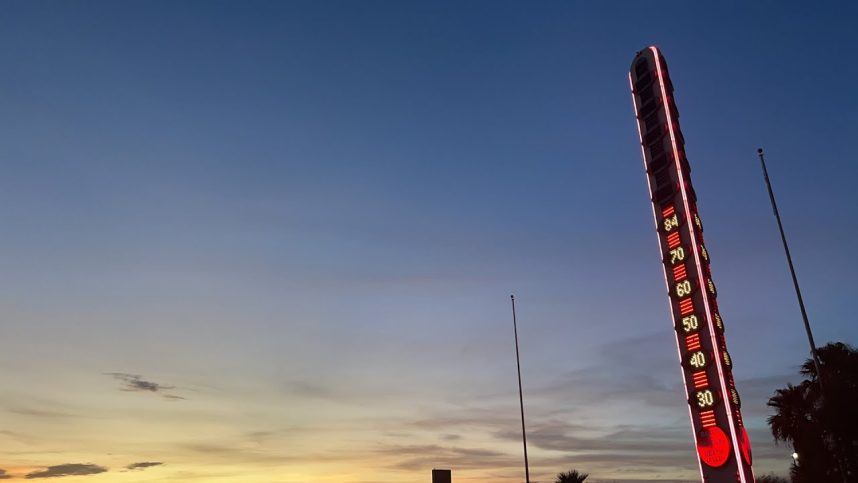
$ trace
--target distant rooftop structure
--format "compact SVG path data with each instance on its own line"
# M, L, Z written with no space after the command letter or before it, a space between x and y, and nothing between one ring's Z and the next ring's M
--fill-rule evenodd
M432 483L452 483L451 471L450 469L432 469Z

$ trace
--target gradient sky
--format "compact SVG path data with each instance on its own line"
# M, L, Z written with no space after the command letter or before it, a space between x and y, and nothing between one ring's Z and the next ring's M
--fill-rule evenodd
M5 1L0 4L0 250L0 341L0 478L67 476L61 481L310 483L427 482L431 467L453 467L456 482L522 481L514 355L508 295L517 293L532 472L540 482L571 466L591 473L594 481L692 481L697 470L626 74L636 50L659 44L670 66L743 409L755 449L757 472L787 472L792 448L774 445L765 426L767 397L794 376L809 352L755 152L764 145L818 341L858 342L855 245L858 238L858 116L856 3L760 2L713 5L645 2L78 2Z

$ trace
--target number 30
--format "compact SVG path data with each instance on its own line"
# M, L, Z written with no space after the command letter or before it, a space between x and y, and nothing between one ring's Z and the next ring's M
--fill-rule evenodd
M703 408L711 406L714 404L714 396L711 390L707 390L701 391L696 394L697 399L697 403L700 408Z

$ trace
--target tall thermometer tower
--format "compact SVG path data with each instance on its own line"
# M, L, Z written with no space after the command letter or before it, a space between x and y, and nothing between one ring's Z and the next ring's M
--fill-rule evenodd
M754 483L750 443L740 412L740 399L734 384L731 359L726 347L723 322L717 304L717 291L710 272L710 257L704 243L702 225L690 176L690 165L685 153L683 137L678 122L679 116L666 63L662 54L656 47L650 47L635 55L629 76L644 162L667 285L674 328L702 481L706 483Z

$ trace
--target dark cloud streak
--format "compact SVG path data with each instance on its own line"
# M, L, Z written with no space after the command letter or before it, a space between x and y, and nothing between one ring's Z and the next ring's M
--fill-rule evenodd
M32 472L25 475L25 479L46 478L70 476L92 475L107 472L108 468L93 464L68 463L47 467L45 470Z
M104 374L111 376L115 379L122 381L124 384L122 391L135 392L149 392L158 393L164 398L170 400L183 400L186 398L164 392L175 388L175 386L161 384L143 379L142 375L118 372L109 372Z
M125 468L129 470L141 470L152 467L157 466L163 465L163 462L138 462L127 465Z

